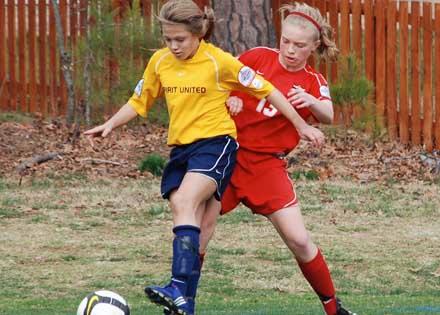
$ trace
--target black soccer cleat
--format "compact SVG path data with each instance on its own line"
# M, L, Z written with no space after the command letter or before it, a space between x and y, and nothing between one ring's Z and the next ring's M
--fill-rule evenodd
M336 315L357 315L357 314L348 310L343 307L341 301L338 299L336 299L337 303L337 311Z
M184 315L193 315L193 312L189 309L189 305L185 299L182 295L177 287L171 284L164 287L156 286L149 286L145 288L145 292L150 301L158 305L163 306L166 310L170 310L171 314Z
M195 314L195 303L193 299L187 298L188 308L189 314ZM163 311L164 315L178 315L178 314L174 312L170 309L166 307L165 306Z

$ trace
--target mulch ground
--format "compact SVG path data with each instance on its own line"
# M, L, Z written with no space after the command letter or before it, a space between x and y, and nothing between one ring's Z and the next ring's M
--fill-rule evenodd
M93 177L149 177L154 176L147 172L139 172L138 166L141 159L153 152L167 157L170 149L166 145L167 131L165 127L148 124L140 124L119 129L105 139L95 138L92 143L81 134L86 128L73 129L68 127L60 120L45 121L36 118L30 123L22 124L14 122L4 122L0 124L0 177L44 177L50 175L59 175L80 174ZM411 147L388 141L372 141L371 136L350 130L346 132L340 127L327 132L327 142L322 148L317 149L306 143L302 143L297 149L288 156L289 173L304 174L312 172L322 179L331 178L350 178L361 182L384 181L394 180L399 181L426 180L431 181L437 178L440 167L440 156L436 153L426 153L419 147ZM35 162L36 158L46 156L51 153L55 158L39 163Z

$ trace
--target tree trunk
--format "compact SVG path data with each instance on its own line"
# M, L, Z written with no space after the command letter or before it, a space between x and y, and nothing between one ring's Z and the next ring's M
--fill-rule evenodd
M276 43L276 37L274 27L272 20L271 1L265 0L211 0L212 7L215 11L216 21L214 32L212 38L213 43L234 55L238 55L248 49L258 46L264 46L275 47Z
M67 115L66 119L69 126L74 122L75 118L75 95L73 79L72 59L70 54L65 50L64 36L58 4L57 0L52 0L56 25L56 31L58 47L60 52L61 62L61 67L63 72L64 78L66 82L68 95L67 106ZM52 70L55 71L55 69Z

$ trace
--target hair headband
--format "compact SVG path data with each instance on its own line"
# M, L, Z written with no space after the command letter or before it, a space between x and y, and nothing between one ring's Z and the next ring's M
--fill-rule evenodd
M321 31L321 26L310 16L301 12L296 11L292 11L287 15L289 16L293 15L300 16L306 19L310 22L317 28L320 33Z

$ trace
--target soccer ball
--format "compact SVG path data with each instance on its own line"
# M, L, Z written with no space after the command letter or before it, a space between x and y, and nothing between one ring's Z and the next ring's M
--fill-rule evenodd
M84 298L81 302L77 310L77 315L130 315L129 307L125 299L116 293L110 291L104 290L99 290L91 293Z

